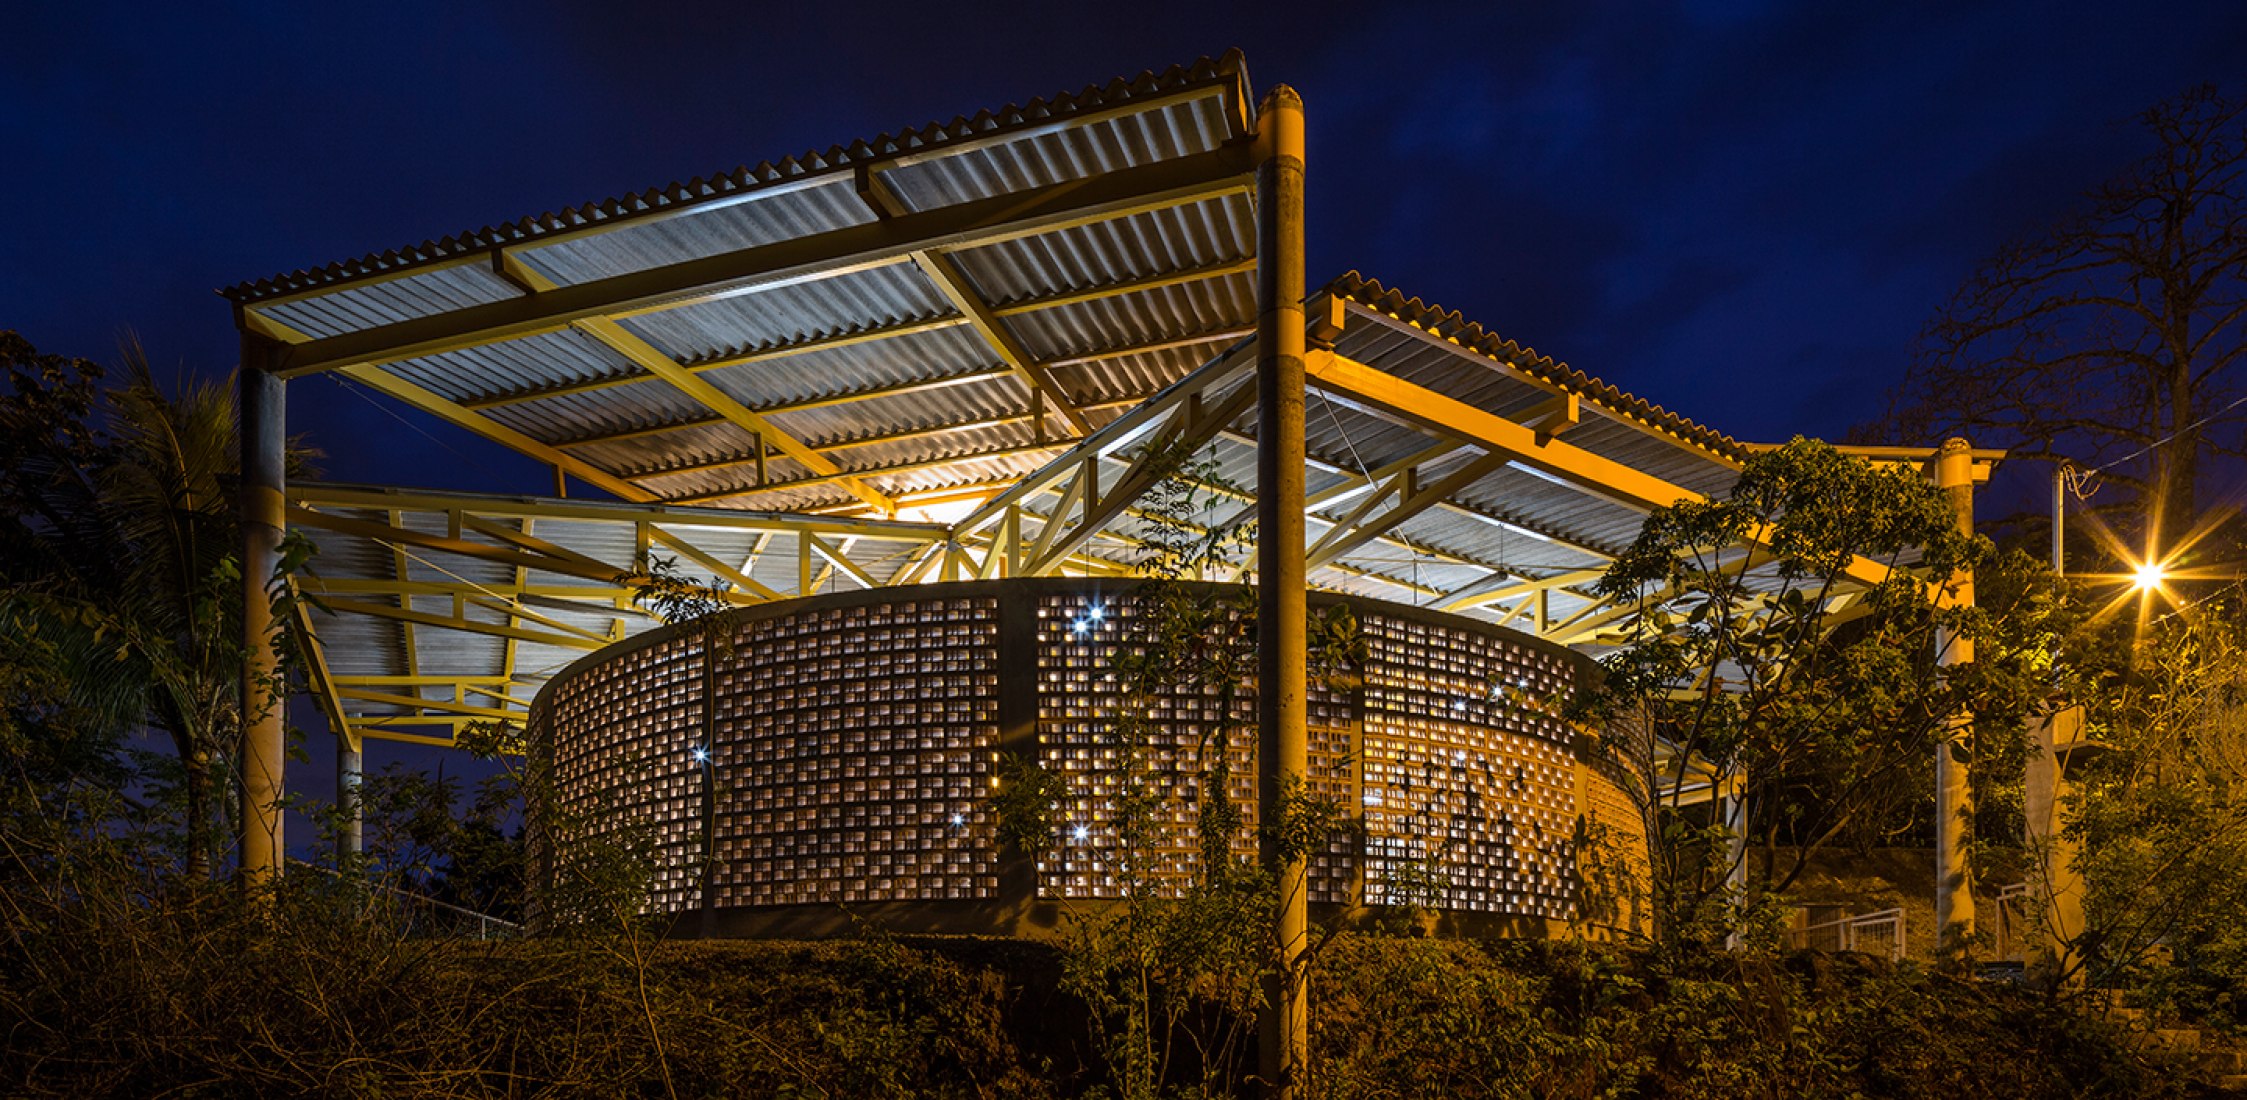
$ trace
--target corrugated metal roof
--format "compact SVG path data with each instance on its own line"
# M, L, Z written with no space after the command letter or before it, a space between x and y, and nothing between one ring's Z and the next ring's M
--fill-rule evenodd
M247 303L411 271L504 247L515 247L594 229L655 220L788 191L832 186L823 177L848 177L853 168L867 162L940 155L954 146L984 159L980 144L1017 135L1037 143L1042 127L1078 116L1089 116L1200 87L1216 88L1228 96L1214 112L1165 113L1163 121L1181 131L1167 142L1138 138L1141 148L1164 144L1179 148L1219 133L1239 133L1246 109L1246 61L1237 50L1218 57L1132 77L953 120L722 173L429 240L414 245L238 284L220 291L232 301ZM1056 152L1081 161L1081 150L1065 149ZM1134 139L1121 134L1115 139L1129 146ZM1049 168L1052 178L1069 178Z
M799 517L866 512L869 489L934 526L943 507L974 503L1038 471L1071 444L1053 415L1038 429L1031 389L1006 358L1020 350L1096 430L1208 364L1237 362L1256 319L1253 203L1238 189L944 253L970 298L964 305L925 256L903 253L829 273L629 313L615 323L694 379L681 384L652 375L609 330L582 324L375 367L656 496L656 508L545 501L534 535L523 535L505 499L458 496L403 509L406 544L318 529L321 574L381 593L406 557L415 592L351 597L378 613L316 616L331 669L340 677L396 677L426 669L531 682L610 637L651 627L653 618L615 603L614 579L583 561L626 567L642 558L641 527L650 521L768 589L793 593L808 576L821 591L886 580L934 559L943 542L842 534L818 542L756 512ZM241 286L227 292L250 313L320 339L531 294L491 250L563 287L863 225L878 217L862 186L885 189L908 214L1186 156L1247 140L1247 82L1237 53L1063 97ZM1583 403L1566 443L1701 494L1722 492L1747 452L1738 442L1352 271L1323 289L1348 305L1337 353L1495 415L1518 419L1563 390ZM1316 586L1423 605L1495 580L1552 578L1594 569L1636 537L1642 512L1522 463L1507 463L1313 571ZM1340 489L1440 443L1437 434L1314 391L1305 425L1311 492ZM1254 412L1242 412L1208 447L1219 475L1243 491L1212 505L1213 518L1247 509L1255 489ZM1127 511L1085 548L1087 556L1128 564L1145 523ZM805 461L768 446L761 483L743 410L818 456ZM383 525L391 512L349 491L323 513ZM1348 494L1313 510L1312 539L1347 517L1363 498ZM1419 484L1432 483L1480 454L1471 445L1424 464ZM1593 606L1580 585L1540 602L1559 621ZM1059 483L1028 500L1023 537L1035 540ZM507 565L526 546L553 548L552 569ZM700 559L680 557L689 577L731 583ZM396 717L398 705L368 701L355 714ZM462 528L457 511L502 517ZM1503 619L1527 603L1472 612ZM690 391L705 382L723 397L706 402Z

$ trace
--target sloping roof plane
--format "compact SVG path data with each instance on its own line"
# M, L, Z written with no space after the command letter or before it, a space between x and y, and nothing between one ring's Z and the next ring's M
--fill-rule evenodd
M305 621L323 657L322 700L353 735L447 742L463 722L517 716L548 673L578 656L655 625L621 577L656 556L744 603L844 589L1032 572L1129 573L1145 523L1122 493L1146 440L1186 430L1235 487L1213 497L1213 513L1253 506L1255 415L1248 380L1256 312L1251 90L1238 53L1137 78L228 288L246 330L271 340L283 375L330 371L547 462L623 503L322 485L292 487L289 520L319 543ZM1502 621L1568 644L1598 645L1628 619L1590 584L1635 535L1650 501L1722 491L1747 453L1740 443L1354 272L1321 289L1343 321L1313 378L1307 437L1312 584Z

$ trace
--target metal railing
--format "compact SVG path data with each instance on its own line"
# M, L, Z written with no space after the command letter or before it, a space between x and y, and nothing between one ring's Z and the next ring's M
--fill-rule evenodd
M519 935L523 929L520 924L404 889L342 873L333 868L293 858L289 861L294 866L315 871L352 886L390 896L400 902L400 911L409 933L446 934L466 933L472 926L474 939L482 940ZM435 916L434 920L418 919L417 908L424 908Z
M1993 960L2003 962L2025 961L2028 926L2028 904L2030 900L2030 884L2024 882L2002 887L1995 896L1995 905L1997 920Z
M1790 947L1831 952L1860 952L1882 955L1893 960L1903 959L1905 952L1905 917L1901 907L1825 921L1787 930Z

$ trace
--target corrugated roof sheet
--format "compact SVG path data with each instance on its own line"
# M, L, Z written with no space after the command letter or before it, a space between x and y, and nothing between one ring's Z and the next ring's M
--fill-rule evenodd
M238 284L220 291L231 300L244 303L403 272L504 247L522 246L562 235L706 208L784 189L800 188L822 176L848 172L859 164L905 156L928 155L1016 134L1030 136L1052 122L1118 108L1200 86L1238 89L1245 98L1245 60L1237 49L1223 55L1057 95L908 130L682 182L425 241L414 245ZM1237 97L1215 114L1174 120L1183 130L1204 136L1219 128L1236 131L1245 106Z
M1236 191L945 253L973 298L967 315L921 258L903 254L834 273L626 315L616 323L745 410L911 511L918 500L971 501L1038 471L1073 441L1033 423L1031 390L1004 359L1018 347L1098 429L1205 365L1241 354L1256 319L1254 210L1246 192ZM527 294L491 262L493 248L559 285L585 282L868 223L876 217L857 176L862 167L908 211L927 210L1245 142L1248 87L1239 55L1228 55L1047 100L236 287L226 293L253 313L316 339L487 304ZM711 506L659 512L665 530L695 530L696 546L776 591L795 590L805 549L794 534L755 534L720 521L749 511L806 515L865 510L849 484L770 447L759 483L755 437L722 408L654 375L583 325L382 365L381 369L669 501ZM1463 318L1352 272L1325 286L1351 313L1335 350L1389 374L1498 415L1518 418L1560 389L1582 397L1583 415L1566 442L1690 490L1721 493L1747 450L1727 436L1630 395ZM1550 577L1593 569L1636 537L1641 512L1517 462L1497 468L1313 573L1314 585L1417 604L1495 577ZM320 631L338 676L399 675L414 667L487 677L508 672L500 638L376 616L319 614ZM1306 427L1311 491L1333 489L1439 443L1429 432L1314 393ZM367 538L317 530L318 570L371 583L393 577L405 552L411 581L508 588L514 567L425 544L403 552ZM603 563L636 560L635 508L537 525L536 538ZM652 617L604 602L544 596L512 607L603 638L652 626ZM825 550L884 580L931 552L924 545L839 536ZM1242 412L1209 447L1220 476L1254 493L1254 416ZM544 635L516 639L513 674L533 678L581 654ZM1089 555L1130 563L1144 521L1125 513L1087 547ZM455 613L454 595L376 595L390 609L440 617ZM478 598L458 605L472 623L503 624L511 604ZM1313 539L1348 515L1360 498L1348 495L1313 511ZM427 537L448 535L444 512L408 510L407 527ZM1032 539L1057 501L1053 488L1029 500L1024 536ZM610 582L533 568L533 582L560 590ZM1427 484L1479 455L1469 446L1425 465ZM1586 594L1557 589L1548 604L1557 617L1589 607ZM861 583L816 557L823 590ZM336 513L381 524L389 512L357 505ZM497 548L507 540L469 529L450 536ZM1214 514L1238 513L1249 499L1228 496ZM712 569L682 561L689 576L716 583ZM379 717L399 708L369 702L359 713Z

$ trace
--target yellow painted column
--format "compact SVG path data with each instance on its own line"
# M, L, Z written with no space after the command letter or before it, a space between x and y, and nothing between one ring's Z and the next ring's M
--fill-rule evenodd
M281 872L284 854L280 801L284 784L285 717L275 645L277 629L268 588L279 562L284 522L285 458L285 382L268 370L272 347L260 338L245 335L238 379L239 399L241 573L244 635L243 732L239 756L241 829L239 853L241 880L253 893L269 886Z
M1963 711L1951 720L1937 749L1935 773L1936 805L1935 916L1938 958L1944 961L1964 963L1971 948L1976 919L1968 852L1973 812L1970 784L1970 750L1973 716ZM1973 529L1974 461L1969 442L1955 437L1944 441L1936 461L1936 483L1951 503L1960 533L1971 535ZM1945 669L1974 661L1973 642L1945 630L1937 633L1937 663ZM1950 607L1970 607L1974 605L1973 575L1967 570L1953 578L1953 591L1944 598Z
M1287 786L1308 772L1305 526L1305 296L1304 117L1300 96L1283 84L1266 95L1258 117L1258 380L1259 822L1267 826L1278 818ZM1261 856L1278 889L1275 929L1276 972L1267 980L1260 1030L1259 1072L1267 1097L1303 1096L1308 1039L1305 956L1308 941L1306 863L1302 855L1279 852L1267 840Z

